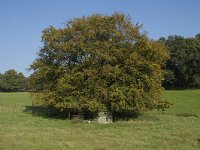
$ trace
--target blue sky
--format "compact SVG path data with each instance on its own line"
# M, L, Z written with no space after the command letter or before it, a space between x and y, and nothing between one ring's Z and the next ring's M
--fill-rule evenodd
M162 36L166 37L169 35L181 35L187 37L192 37L199 33L200 33L200 0L0 0L0 73L3 73L7 70L12 68L20 72L23 72L27 77L30 73L26 70L37 56L36 53L42 47L41 38L42 30L51 25L58 27L63 27L63 22L64 22L75 17L87 16L96 13L109 15L115 12L121 12L130 15L134 23L138 22L143 25L143 31L147 31L150 38L157 39Z

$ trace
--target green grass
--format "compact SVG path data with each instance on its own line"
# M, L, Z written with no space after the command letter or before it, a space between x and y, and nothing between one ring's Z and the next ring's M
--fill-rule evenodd
M179 114L183 113L194 114L199 115L200 118L200 90L173 90L171 91L166 91L164 95L166 98L170 100L173 105L172 105L170 109L166 111L166 113L173 114Z
M121 121L115 123L103 125L94 123L83 123L46 117L44 116L37 116L25 111L27 106L31 106L31 100L28 93L0 93L0 150L54 150L60 149L91 150L95 149L100 150L122 150L144 149L179 150L194 150L200 149L200 90L184 90L182 91L166 91L163 97L170 99L173 105L170 109L163 113L155 111L147 114L134 120L125 122Z

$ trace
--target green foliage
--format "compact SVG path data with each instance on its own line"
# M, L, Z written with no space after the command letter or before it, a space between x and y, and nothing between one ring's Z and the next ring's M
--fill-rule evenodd
M3 74L0 73L0 91L2 91L3 87Z
M169 57L165 47L162 43L149 40L146 35L140 33L141 26L132 24L131 19L122 14L116 13L111 16L93 15L88 17L78 18L66 22L65 27L57 29L52 26L44 30L42 38L44 44L43 48L39 51L38 57L31 66L34 72L31 76L30 82L37 98L34 103L53 106L61 110L92 112L106 111L117 112L125 112L133 115L157 108L166 109L169 105L167 102L161 99L163 89L161 85L163 78L163 72L161 68Z
M27 89L27 80L22 73L18 73L13 69L7 71L3 74L0 74L0 91L9 92L15 92L26 91Z
M164 83L165 88L166 87L174 87L191 88L200 87L200 39L197 34L196 38L186 38L179 36L170 36L166 39L161 38L163 39L160 40L164 42L171 54L171 58L167 63L167 70L166 79Z
M171 70L166 69L164 75L165 81L164 79L163 83L165 87L169 87L173 88L175 83L175 79L176 81L174 74L175 73Z
M200 38L200 33L197 33L199 34L195 34L197 35L194 37L199 38Z

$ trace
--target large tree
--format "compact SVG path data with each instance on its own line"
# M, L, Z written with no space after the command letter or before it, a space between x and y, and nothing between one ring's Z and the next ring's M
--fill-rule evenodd
M169 36L167 39L163 38L159 39L164 42L169 51L172 57L168 60L167 65L167 70L166 79L164 83L165 87L172 87L187 88L191 88L200 87L200 39L198 35L194 38L186 38L179 36Z
M146 35L140 33L140 25L135 25L131 22L130 18L122 14L116 13L110 16L98 15L93 15L88 17L78 18L71 20L66 23L64 28L58 28L50 27L44 30L42 38L44 45L42 49L38 52L38 57L31 66L34 72L31 76L30 81L36 97L34 102L43 104L53 106L61 110L74 111L94 112L105 111L110 111L114 113L125 112L132 115L157 108L168 108L168 102L162 99L162 95L163 89L161 85L163 78L163 74L162 67L168 58L168 54L165 46L161 43L150 40Z

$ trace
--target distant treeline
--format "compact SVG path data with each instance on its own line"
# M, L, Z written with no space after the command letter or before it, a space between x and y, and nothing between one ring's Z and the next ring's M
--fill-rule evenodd
M200 34L197 34L196 37L190 38L185 38L181 36L170 36L167 38L160 38L159 41L163 42L166 46L170 53L170 59L167 61L165 71L166 69L165 75L165 79L162 85L166 88L200 88Z
M0 74L0 91L3 92L20 92L27 91L28 87L28 78L25 77L21 72L19 73L13 69L7 71L3 74Z

